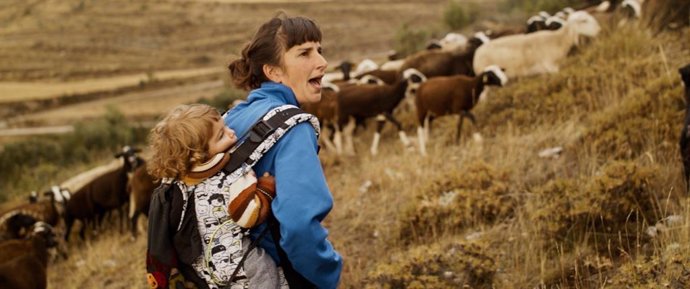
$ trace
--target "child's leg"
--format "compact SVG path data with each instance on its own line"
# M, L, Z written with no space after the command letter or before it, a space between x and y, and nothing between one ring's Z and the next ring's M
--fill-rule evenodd
M249 280L249 289L276 289L280 288L280 281L277 267L273 259L264 250L264 249L257 246L248 255L244 263L244 270ZM246 251L251 243L251 239L248 237L243 237L243 250Z

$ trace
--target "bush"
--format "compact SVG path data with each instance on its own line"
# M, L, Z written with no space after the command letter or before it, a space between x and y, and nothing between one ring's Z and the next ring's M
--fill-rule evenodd
M473 225L494 222L510 216L517 205L517 201L510 195L510 183L507 172L496 169L482 162L474 163L463 169L454 169L442 174L426 189L421 190L416 202L407 210L403 213L400 236L402 240L410 241L421 238L425 240L435 238L435 232L452 232Z
M477 20L479 17L479 10L475 4L466 4L464 9L462 5L455 1L450 1L443 15L443 19L445 24L452 30L457 30L463 28Z
M406 22L396 33L395 36L395 50L402 56L406 56L414 53L423 49L430 36L430 33L424 30L412 30Z
M490 251L484 244L456 241L450 244L437 244L425 245L413 248L397 256L393 256L391 262L384 262L368 275L365 288L396 288L423 289L468 288L492 288L493 280L497 271L497 267L493 257L486 254Z
M598 175L591 179L585 178L578 180L559 180L553 181L536 190L532 199L528 201L526 206L530 221L535 224L539 224L539 231L543 236L570 244L577 244L580 240L574 240L592 233L603 240L590 240L596 242L599 250L608 250L610 243L624 242L625 238L636 238L643 237L639 230L648 220L653 220L656 214L655 207L655 197L650 188L650 184L657 179L656 171L651 168L641 167L633 162L614 162L603 167Z
M110 108L104 117L94 120L77 123L74 132L67 135L31 138L23 141L6 144L0 154L0 185L0 200L7 200L11 196L31 190L38 190L51 185L50 181L54 181L59 176L65 174L64 170L72 166L94 162L106 152L111 153L117 151L124 145L135 145L144 143L149 129L129 124L121 113Z
M540 11L546 11L550 13L554 13L563 9L563 8L571 6L572 7L578 6L583 1L569 0L505 0L502 5L502 10L507 11L513 11L518 10L523 11L529 14L536 13Z

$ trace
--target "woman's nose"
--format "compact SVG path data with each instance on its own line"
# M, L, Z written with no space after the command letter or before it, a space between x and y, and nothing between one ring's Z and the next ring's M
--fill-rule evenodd
M317 59L318 63L317 68L318 69L325 71L328 65L328 63L324 56L320 54L317 54Z

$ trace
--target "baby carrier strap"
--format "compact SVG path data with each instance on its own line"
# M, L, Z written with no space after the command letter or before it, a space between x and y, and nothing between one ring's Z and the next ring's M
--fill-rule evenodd
M231 153L231 158L227 165L223 169L227 174L231 174L239 169L243 167L250 168L258 162L261 158L289 129L302 122L309 121L314 128L318 139L320 131L318 119L314 116L305 112L299 108L293 105L284 105L273 109L266 114L250 127L249 131L242 137L243 141Z
M314 127L317 139L320 133L320 126L316 117L305 112L296 106L288 105L284 105L270 111L262 118L253 125L244 137L244 142L240 144L233 153L229 163L225 166L224 171L228 174L239 171L244 167L251 168L289 129L302 122L309 121ZM279 224L277 220L269 210L268 222L267 226L257 239L252 242L252 249L266 233L266 231L270 231L273 239L276 246L282 268L290 288L317 288L294 269L286 253L280 246L280 231Z

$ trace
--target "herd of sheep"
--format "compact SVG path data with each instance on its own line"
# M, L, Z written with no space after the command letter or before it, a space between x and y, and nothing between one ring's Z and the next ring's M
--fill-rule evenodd
M339 71L326 74L322 80L322 100L319 104L305 105L305 110L316 115L326 130L334 130L333 136L322 137L324 147L337 153L354 154L352 134L366 119L376 117L377 127L370 150L372 155L377 155L381 129L387 120L396 125L402 144L410 149L414 146L393 113L395 109L406 110L416 109L418 149L425 156L430 124L435 118L447 115L459 115L455 139L458 140L464 118L475 119L471 111L490 86L504 86L509 79L559 71L559 62L585 39L596 37L602 29L594 15L598 14L602 18L611 18L614 13L622 21L639 18L641 6L638 0L624 1L606 1L576 10L569 7L552 15L542 12L528 19L523 26L499 31L479 31L469 38L461 34L450 33L440 40L430 43L425 50L413 54L403 59L393 59L380 65L368 59L356 65L346 61L338 66Z
M460 115L454 140L458 140L464 118L475 119L471 112L490 86L502 87L511 79L538 74L558 72L560 61L586 37L595 37L602 30L593 14L617 13L633 19L642 13L639 0L607 1L577 10L568 7L552 15L542 12L528 19L523 27L498 31L481 31L469 38L453 32L442 39L431 43L427 48L403 59L391 57L391 61L378 65L370 60L362 61L358 66L346 61L338 66L338 71L325 75L322 80L322 102L304 106L305 110L317 116L325 129L333 130L333 135L324 134L321 139L326 147L338 153L354 154L352 135L356 128L370 118L376 118L377 127L371 147L371 154L377 153L381 130L386 120L396 125L401 140L407 148L414 147L394 114L395 109L416 111L418 147L420 153L424 155L431 123L435 118L447 115ZM86 239L85 229L90 228L95 231L101 227L104 217L114 212L120 217L122 231L127 217L131 226L131 234L136 237L138 215L147 213L150 196L157 184L146 171L145 161L137 155L137 150L126 145L113 162L81 174L41 194L32 194L28 203L20 205L0 213L0 288L46 288L46 269L50 249L65 247L60 245L68 241L74 220L81 222L79 236ZM686 169L686 178L690 176L690 118L688 116L681 139L681 148ZM690 104L690 65L680 71L686 86L686 99Z

